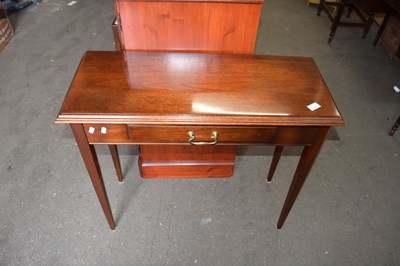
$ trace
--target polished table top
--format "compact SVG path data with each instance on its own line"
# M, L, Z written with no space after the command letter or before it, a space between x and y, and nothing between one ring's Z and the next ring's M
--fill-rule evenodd
M305 57L246 55L227 55L192 53L106 52L89 51L84 55L56 121L60 123L106 123L200 125L248 125L331 126L344 124L339 112L313 59ZM309 110L307 106L315 101L322 107L314 111Z

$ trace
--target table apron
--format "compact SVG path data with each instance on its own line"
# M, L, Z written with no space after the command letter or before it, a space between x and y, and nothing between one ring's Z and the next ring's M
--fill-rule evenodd
M167 145L171 144L190 145L189 140L189 130L194 135L196 142L213 143L212 134L217 131L217 145L312 145L319 134L326 126L256 126L252 127L246 126L161 126L114 124L83 124L88 142L92 144L163 144Z

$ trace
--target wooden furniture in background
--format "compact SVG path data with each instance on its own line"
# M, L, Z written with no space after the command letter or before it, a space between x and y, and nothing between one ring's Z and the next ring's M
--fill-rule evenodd
M391 29L390 24L388 28L394 31L388 33L383 39L382 44L390 54L396 58L399 63L400 61L400 0L382 0L387 6L387 12L385 16L381 27L375 39L374 44L375 45L378 43L382 34L385 30L390 18L395 19L391 21L393 25L397 25L397 29ZM388 135L393 136L400 125L400 115L390 130Z
M336 3L340 0L331 0L329 1L330 0L326 1L327 5L332 7L334 13L335 11L336 13L336 9L337 5ZM309 6L311 4L319 5L320 4L320 0L307 0L307 6ZM333 3L333 5L328 5L331 3Z
M304 147L278 222L277 227L282 227L296 199L318 153L330 126L338 126L345 125L313 59L304 57L263 56L247 55L227 55L196 53L107 52L87 52L81 62L57 118L56 123L70 124L82 156L110 227L114 229L115 225L94 146L94 144L139 144L168 146L176 144L191 148L194 144L205 143L211 147L243 145L277 145L267 181L271 181L283 147L287 145L300 145ZM318 102L322 107L312 111L306 107L313 102ZM120 174L120 164L115 163L116 170Z
M166 0L154 1L116 0L115 5L116 15L119 25L119 37L121 45L121 50L132 51L197 51L201 52L251 54L254 52L261 9L262 0L253 0L185 1L170 1Z
M396 57L397 56L399 60L400 58L400 4L400 0L383 0L383 4L385 4L387 12L386 13L381 26L378 32L374 41L374 45L377 45L381 37L387 26L390 19L393 18L392 23L394 26L397 22L397 33L395 29L391 29L389 24L389 29L393 31L389 34L382 43L384 47L388 50L389 54ZM397 21L396 20L397 17Z
M116 50L131 51L191 51L207 53L253 54L255 46L262 4L263 0L250 0L172 1L165 0L156 1L115 0L116 19L113 28ZM235 162L236 150L235 146L227 146L205 147L174 145L140 145L139 166L143 177L230 177L233 173ZM177 66L183 62L176 62Z
M392 136L394 135L400 125L400 115L397 120L392 127L389 132L389 135Z
M317 15L320 16L322 9L326 12L329 18L332 22L331 30L328 42L329 44L333 39L335 34L338 26L357 27L363 28L362 38L365 38L369 31L371 27L374 20L374 13L386 13L386 7L381 0L339 0L336 15L333 15L329 9L326 0L321 0L318 8ZM347 17L351 17L350 16L353 10L357 14L360 19L360 22L343 22L342 17L344 10L347 6L348 10ZM334 3L330 3L329 5L336 4Z
M0 4L0 52L4 49L10 40L13 35L14 34L13 29L5 11L1 3Z

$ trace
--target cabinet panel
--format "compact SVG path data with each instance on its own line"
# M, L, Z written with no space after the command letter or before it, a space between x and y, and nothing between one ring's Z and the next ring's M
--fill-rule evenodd
M198 51L243 54L253 54L261 9L261 3L236 3L196 2L128 2L122 1L118 3L119 13L123 35L123 50L143 50Z

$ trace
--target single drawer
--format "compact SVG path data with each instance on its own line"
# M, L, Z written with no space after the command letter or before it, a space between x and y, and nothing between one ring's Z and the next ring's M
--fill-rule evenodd
M124 143L129 142L126 125L124 124L84 124L84 127L86 134L89 143Z
M191 126L146 126L128 125L128 131L129 139L135 143L154 143L189 143L189 139L192 144L214 144L218 143L225 144L238 144L267 143L273 141L278 127L213 127Z

